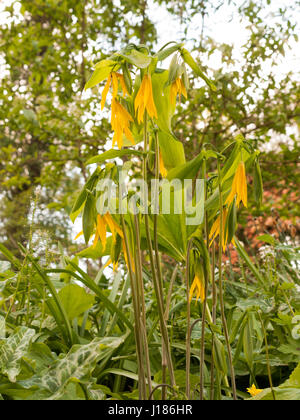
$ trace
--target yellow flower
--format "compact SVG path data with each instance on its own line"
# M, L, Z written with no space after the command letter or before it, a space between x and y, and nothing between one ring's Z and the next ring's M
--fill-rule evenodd
M126 109L113 97L111 107L111 124L113 131L114 129L114 134L112 143L112 147L114 147L116 141L120 150L123 144L123 134L128 139L135 145L135 142L132 134L129 128L130 122L133 122L133 119Z
M123 75L119 73L113 72L109 74L108 78L102 93L101 105L101 109L103 110L106 100L107 95L111 84L112 84L113 90L113 91L112 95L113 99L117 97L119 87L119 83L117 82L120 82L124 98L128 93L125 83Z
M96 247L98 240L100 239L103 249L104 250L105 250L107 242L107 236L106 238L107 230L107 226L108 226L112 234L114 242L116 241L116 233L118 233L123 239L123 233L121 229L117 223L114 220L111 215L107 212L106 214L101 216L99 213L97 216L97 220L96 231L94 240L93 247Z
M254 397L263 391L262 389L257 389L255 385L254 384L250 387L252 388L247 388L247 392L253 397Z
M83 235L83 231L81 231L75 236L74 240L76 240L81 236Z
M236 204L238 208L241 201L245 205L243 206L247 207L247 182L244 162L242 160L239 164L233 180L231 191L225 203L225 204L230 205L233 201L236 195Z
M103 267L103 269L107 267L112 264L113 264L113 272L115 272L117 270L118 266L118 261L116 262L112 262L112 260L110 257Z
M213 224L209 234L209 238L211 241L209 245L210 247L212 243L220 233L220 214ZM226 245L228 236L228 232L229 231L225 232L226 220L228 212L227 208L223 208L223 218L222 237L222 247L224 252L226 249Z
M151 76L150 74L145 74L135 100L134 106L137 113L138 122L141 123L143 120L144 113L146 109L150 118L157 117L157 112L153 97L152 85Z
M95 235L93 243L93 248L95 248L100 238L103 251L105 250L107 243L107 225L111 232L114 243L116 243L117 237L117 233L121 237L122 241L122 245L125 261L128 267L129 266L127 253L125 243L123 232L120 227L115 221L108 212L104 215L97 214L97 222L95 226L96 232L95 230ZM112 258L109 258L103 267L105 268L113 263L113 271L115 272L118 266L118 261L112 262ZM134 261L131 254L130 259L133 271L135 273L135 268ZM75 238L76 239L83 235L83 231L80 231Z
M192 285L190 289L189 299L191 303L191 301L194 295L196 295L196 300L198 301L199 297L202 304L205 298L205 290L203 278L201 274L196 274L193 281Z
M122 74L118 73L117 72L117 76L119 80L121 87L124 98L127 95L129 95L127 90L125 82L124 77Z
M186 99L187 97L187 92L182 80L178 77L171 85L170 94L171 103L175 105L177 94L179 94L179 97L180 99L182 94Z
M122 234L122 247L124 255L125 262L129 270L129 264L128 259L125 242L124 237ZM104 268L105 268L110 265L113 264L113 271L115 272L118 266L118 261L114 262L113 262L111 258L105 263ZM135 274L135 268L134 261L132 255L130 255L130 260L132 269Z
M159 152L159 162L160 172L163 178L166 178L168 172L167 171L164 165L164 164L161 152Z

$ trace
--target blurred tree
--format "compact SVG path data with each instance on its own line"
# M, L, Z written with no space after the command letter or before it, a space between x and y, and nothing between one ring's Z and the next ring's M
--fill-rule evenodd
M177 111L173 123L178 137L184 142L186 153L191 157L198 153L205 143L212 144L221 150L227 146L235 135L242 134L261 150L261 160L266 188L278 186L279 180L282 188L290 188L292 192L298 192L300 180L299 161L300 144L299 139L300 117L300 92L299 73L289 58L290 68L286 69L285 57L289 56L292 49L299 50L299 27L300 1L285 1L284 5L269 0L253 1L210 1L192 0L186 1L174 0L166 3L170 11L177 11L184 27L183 38L188 35L194 46L194 55L217 86L218 90L214 95L205 84L199 85L199 80L191 80L191 88L188 99ZM240 21L246 30L247 38L238 52L234 45L215 41L211 24L215 20L211 17L217 12L226 14L229 5L232 11L232 19L238 16ZM297 224L296 215L300 214L299 201L287 199L285 207L279 210L286 216L288 212ZM264 201L263 210L270 212L276 202ZM160 0L161 5L166 2Z
M106 118L99 124L99 94L95 91L93 96L82 99L82 91L91 71L92 64L100 60L107 49L120 48L120 40L125 43L132 39L141 39L151 43L155 40L155 29L146 16L146 1L133 1L111 2L100 0L84 0L79 2L75 0L24 0L11 2L5 13L6 21L0 29L0 54L4 61L0 95L0 192L2 199L0 214L0 238L13 250L18 242L25 243L28 239L28 217L35 187L41 185L39 208L36 217L41 225L50 229L50 234L66 243L68 230L67 212L56 212L62 209L69 210L72 194L77 192L80 176L86 179L87 174L84 163L89 156L95 154L106 141L110 129ZM80 173L73 168L81 168Z

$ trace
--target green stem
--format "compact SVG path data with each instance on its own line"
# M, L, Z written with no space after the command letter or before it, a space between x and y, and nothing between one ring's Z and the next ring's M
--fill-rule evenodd
M160 169L159 164L159 149L158 134L156 130L155 135L155 178L156 182L155 187L156 188L155 193L155 211L153 216L154 232L154 244L156 267L158 276L160 291L161 296L163 296L163 285L161 265L159 250L158 243L158 215L156 209L157 205L156 201L158 197L158 186ZM167 376L167 360L166 349L163 341L162 344L162 382L166 384ZM167 387L162 387L162 400L166 400ZM167 324L167 320L165 317L165 321Z
M144 287L142 269L141 243L140 242L140 228L139 217L138 215L134 215L135 228L136 232L136 258L137 264L136 264L138 287L138 291L140 295L142 316L141 323L144 345L144 350L146 366L147 375L148 383L148 387L149 397L152 393L151 368L150 363L149 350L146 329L146 312L144 291Z
M266 357L268 373L268 377L271 390L273 398L273 400L277 400L276 399L275 393L273 387L273 383L272 379L270 362L268 346L267 336L265 328L261 315L260 311L258 311L259 316L263 332L264 336L265 345L266 349Z
M215 279L215 245L213 241L212 248L212 301L212 323L215 324L216 322L217 296L217 289ZM214 360L213 356L214 352L214 331L212 331L212 348L211 369L211 375L210 396L210 400L214 400L215 381L214 366Z
M219 291L220 303L221 315L224 333L225 338L227 347L229 364L230 366L232 391L233 399L237 401L235 374L232 359L232 355L231 348L229 340L229 336L226 318L225 314L225 310L223 294L222 263L222 257L223 235L223 227L224 223L223 216L223 203L221 181L221 176L220 163L218 158L218 173L219 195L220 221L219 242Z
M163 297L161 293L161 288L159 282L159 278L155 268L155 263L153 253L153 249L151 236L150 229L148 211L148 196L145 196L145 204L147 208L145 210L145 224L146 236L150 260L151 272L152 272L154 288L156 296L158 307L160 326L163 342L165 346L166 352L167 361L170 377L171 385L172 387L176 385L174 372L170 348L168 333L164 317L164 312ZM143 175L145 183L147 184L147 158L148 146L147 119L147 115L145 112L144 121L144 148L143 171Z
M144 368L143 361L143 353L142 338L140 328L140 313L138 301L137 293L135 285L135 278L130 255L130 250L129 243L124 216L125 215L121 214L121 219L122 227L124 238L127 257L129 273L130 275L133 304L135 320L134 330L135 334L136 344L137 357L138 367L138 375L139 379L138 383L139 389L139 398L144 401L147 397L146 388L146 384Z
M191 238L188 243L187 249L186 266L186 289L187 311L187 325L186 348L186 393L187 399L190 399L190 367L191 347L191 343L190 345L191 337L191 319L190 298L189 294L190 286L190 254L192 246L193 239Z
M205 346L205 331L206 315L207 299L208 279L206 273L204 277L205 282L204 291L205 289L205 294L202 311L201 337L200 352L200 400L203 400L204 394L204 368ZM206 173L206 161L204 158L202 169L202 178L204 182L205 196L205 202L207 198ZM204 235L206 238L206 246L209 247L208 234L208 228L207 213L205 210L204 217Z
M49 278L44 272L42 268L29 254L27 257L49 290L57 307L59 311L66 329L67 333L68 340L68 344L71 346L73 343L73 337L72 330L67 314L63 305L61 302L57 292L52 282ZM26 253L26 251L24 247L20 245L22 251ZM55 311L53 306L51 310Z

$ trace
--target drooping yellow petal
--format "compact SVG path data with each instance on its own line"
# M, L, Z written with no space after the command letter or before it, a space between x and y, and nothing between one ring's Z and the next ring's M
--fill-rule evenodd
M114 222L110 214L108 213L106 213L103 217L106 223L109 227L113 237L113 240L115 243L116 239L116 231Z
M209 246L211 246L212 242L220 235L220 224L221 220L220 219L220 215L219 215L213 224L210 231L209 236L210 242ZM228 212L227 208L223 208L223 213L222 240L222 247L224 252L226 249L227 240L228 236L228 231L226 231L226 221Z
M97 227L96 230L94 241L93 244L93 248L95 248L98 242L99 238L99 233Z
M195 281L195 277L194 279L190 289L189 298L189 302L191 302L194 295L194 293L197 287L197 282Z
M113 72L109 74L108 78L102 93L101 104L101 109L102 111L105 105L106 99L110 86L112 85L113 90L112 94L112 98L114 99L118 96L119 82L120 82L121 87L124 98L128 93L124 79L124 76L119 73Z
M101 110L103 110L106 100L106 99L109 89L111 82L111 74L109 74L108 78L102 93L101 106Z
M122 74L118 73L116 73L117 76L119 80L121 85L122 91L124 98L127 94L128 96L128 93L125 82L124 77Z
M254 397L263 391L262 389L257 389L255 385L254 384L249 388L247 388L247 392L253 397Z
M121 149L123 145L123 134L121 129L119 128L115 129L115 130L112 142L112 147L116 146L115 145L116 142L117 144L119 149Z
M247 207L247 180L246 175L245 166L243 163L242 168L242 192L241 199L245 207Z
M83 235L83 231L82 231L78 233L74 239L75 240L76 240L81 236Z
M179 99L181 99L181 95L183 95L186 99L187 97L187 92L185 87L180 77L179 77L171 84L170 95L170 99L172 104L175 104L176 100L177 94L179 95Z
M113 272L115 272L117 270L118 266L118 261L114 262L113 263Z
M191 303L191 301L196 291L196 301L200 300L199 299L199 297L202 304L205 298L205 288L203 279L201 279L199 275L196 274L193 281L192 285L190 289L189 299Z
M157 110L154 101L153 95L151 75L149 74L145 74L136 97L134 107L135 105L135 112L137 112L137 118L139 123L143 121L144 112L147 111L150 118L157 118Z
M103 269L107 268L112 262L111 258L109 258L103 267Z
M134 144L135 144L133 136L129 128L130 122L133 122L133 118L125 108L114 98L112 99L111 114L111 121L112 129L114 130L114 134L112 142L113 148L116 142L117 142L119 149L121 149L123 144L123 134Z
M103 268L105 269L107 267L112 264L113 264L113 272L115 272L117 270L118 266L118 262L113 262L111 258L109 258L107 262L105 264Z
M165 178L166 177L168 172L167 171L164 165L164 164L161 152L159 152L159 160L160 172L163 178Z
M172 104L175 104L176 100L177 92L177 86L175 82L174 81L171 85L170 92L170 100Z
M236 204L238 208L241 202L243 203L246 208L247 206L247 180L246 176L245 165L243 161L241 161L238 166L232 183L232 187L230 193L225 202L229 207L232 202L236 196Z
M112 84L113 88L112 97L115 98L116 98L116 97L118 93L118 78L116 73L114 72L111 73L112 77Z
M181 93L187 100L187 93L186 89L182 80L180 78L181 86Z
M100 215L98 213L97 218L97 228L99 236L103 249L104 250L105 250L107 241L106 234L106 224L104 218Z
M128 127L124 127L124 133L127 139L130 140L133 145L135 145L134 137L133 136L129 128Z

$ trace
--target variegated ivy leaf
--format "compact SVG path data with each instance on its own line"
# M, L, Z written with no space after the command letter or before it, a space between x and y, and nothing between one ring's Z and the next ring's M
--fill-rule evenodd
M84 383L90 386L93 379L91 376L97 362L102 358L106 356L108 351L119 346L124 341L124 337L111 337L113 338L95 339L91 343L84 345L74 345L68 354L63 358L59 360L46 371L40 373L25 381L20 381L20 384L26 388L36 387L39 389L29 398L36 400L54 400L65 399L66 395L69 391L68 385L72 383ZM95 398L94 393L92 398Z
M6 330L5 321L4 317L0 316L0 340L5 338L5 332Z
M19 375L21 368L21 359L26 356L32 339L35 334L34 330L24 327L20 327L16 329L15 333L8 338L0 342L0 371L3 375L7 375L11 382L15 382L18 375Z

